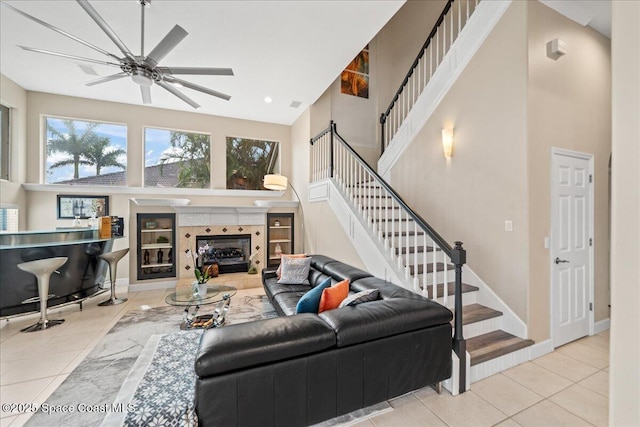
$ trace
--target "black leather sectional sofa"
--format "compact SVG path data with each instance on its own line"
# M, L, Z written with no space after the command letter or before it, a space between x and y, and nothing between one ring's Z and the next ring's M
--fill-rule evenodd
M278 285L274 270L263 270L263 283L266 293L281 317L227 326L207 331L203 334L196 360L196 410L201 426L304 426L313 424L372 405L449 378L451 374L451 311L436 303L361 270L322 255L313 255L309 277L310 285ZM352 293L372 288L379 289L379 300L314 314L309 313L294 315L297 302L305 292L324 281L329 276L334 283L349 278Z

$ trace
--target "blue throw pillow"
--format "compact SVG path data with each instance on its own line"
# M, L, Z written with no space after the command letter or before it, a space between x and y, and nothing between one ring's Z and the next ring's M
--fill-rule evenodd
M309 291L298 301L296 308L296 314L303 313L318 313L319 305L323 290L331 286L331 279L327 278L326 280Z

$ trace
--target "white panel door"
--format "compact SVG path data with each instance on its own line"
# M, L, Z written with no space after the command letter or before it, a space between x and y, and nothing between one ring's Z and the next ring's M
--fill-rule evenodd
M592 156L555 150L552 154L551 191L552 198L551 231L551 284L552 336L554 348L589 334L592 317L590 312L592 299L591 279L592 271L591 237L593 216L591 170Z

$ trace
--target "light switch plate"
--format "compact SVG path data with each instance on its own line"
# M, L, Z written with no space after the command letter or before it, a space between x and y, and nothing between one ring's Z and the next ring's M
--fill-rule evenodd
M506 220L505 223L505 231L510 232L514 231L513 230L513 224L511 220Z

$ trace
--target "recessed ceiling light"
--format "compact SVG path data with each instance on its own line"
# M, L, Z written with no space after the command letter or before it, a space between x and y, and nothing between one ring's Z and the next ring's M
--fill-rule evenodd
M268 96L264 98L264 102L267 103L272 103L272 98Z

